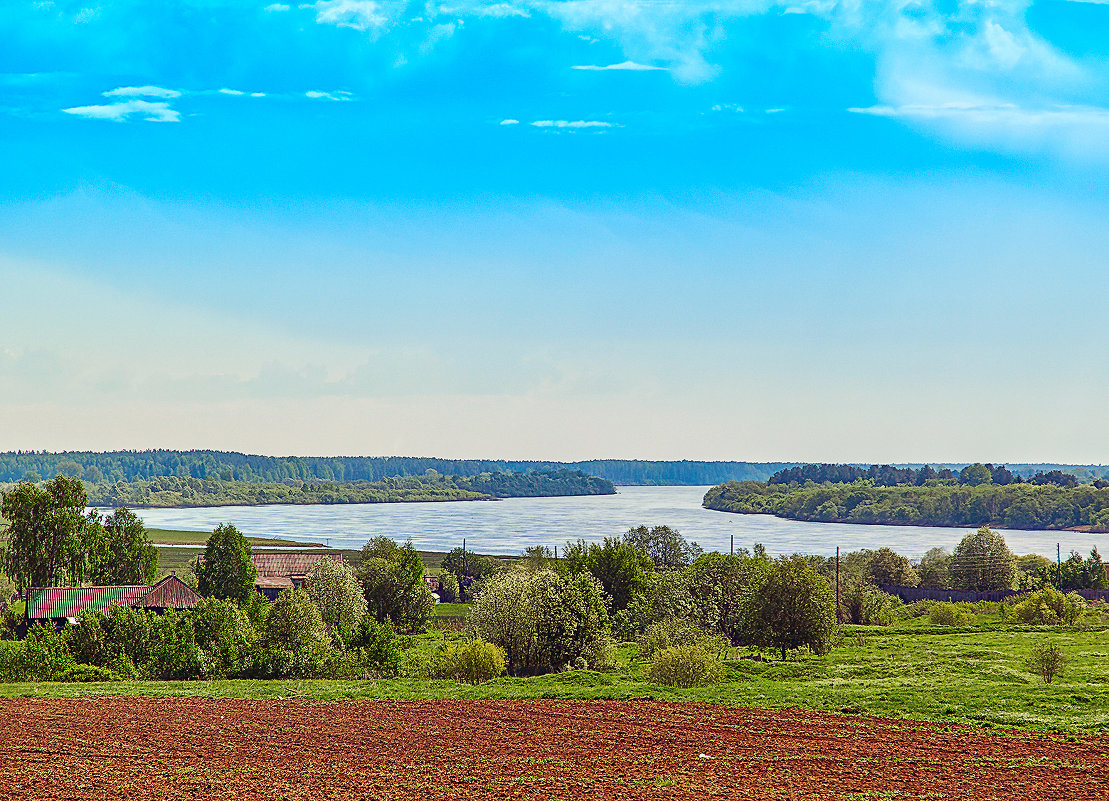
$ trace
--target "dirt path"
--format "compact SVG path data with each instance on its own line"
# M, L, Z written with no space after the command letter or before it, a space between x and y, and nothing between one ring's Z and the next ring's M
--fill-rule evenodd
M652 702L491 701L315 702L142 698L0 700L0 801L12 799L296 799L597 799L882 799L1109 799L1109 738L1069 739L1028 733L987 734L972 729L882 719Z

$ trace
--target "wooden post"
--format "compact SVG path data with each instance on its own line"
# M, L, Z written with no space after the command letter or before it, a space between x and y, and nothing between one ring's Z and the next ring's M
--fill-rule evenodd
M840 547L837 545L836 560L836 611L837 625L841 622L840 617Z

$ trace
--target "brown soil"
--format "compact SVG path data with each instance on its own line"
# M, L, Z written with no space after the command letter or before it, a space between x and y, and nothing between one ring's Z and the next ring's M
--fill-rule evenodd
M972 729L906 721L810 713L647 702L506 701L324 702L138 698L0 700L0 799L288 799L321 801L325 799L678 799L689 798L798 799L1098 799L1109 799L1109 738L1070 738L1019 732L991 734Z

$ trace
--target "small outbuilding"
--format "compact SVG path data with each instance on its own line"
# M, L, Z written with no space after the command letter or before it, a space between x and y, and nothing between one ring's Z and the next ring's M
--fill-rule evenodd
M68 622L75 623L82 613L89 611L108 612L112 605L155 611L160 614L169 609L183 610L194 608L203 599L175 575L169 575L153 585L129 585L74 587L33 587L28 590L26 602L26 620L28 624L38 622L44 624L50 622L58 627Z
M305 580L311 569L325 559L332 559L343 563L343 554L337 550L317 553L260 552L252 554L251 559L257 572L255 584L257 590L269 600L274 600L282 589L303 589Z

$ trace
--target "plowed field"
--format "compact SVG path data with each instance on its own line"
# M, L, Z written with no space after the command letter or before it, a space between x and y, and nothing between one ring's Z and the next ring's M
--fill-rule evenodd
M1109 738L1072 739L1021 732L992 735L971 729L883 719L652 702L493 701L319 702L144 698L0 700L0 799L467 799L825 798L1060 799L1109 799Z

